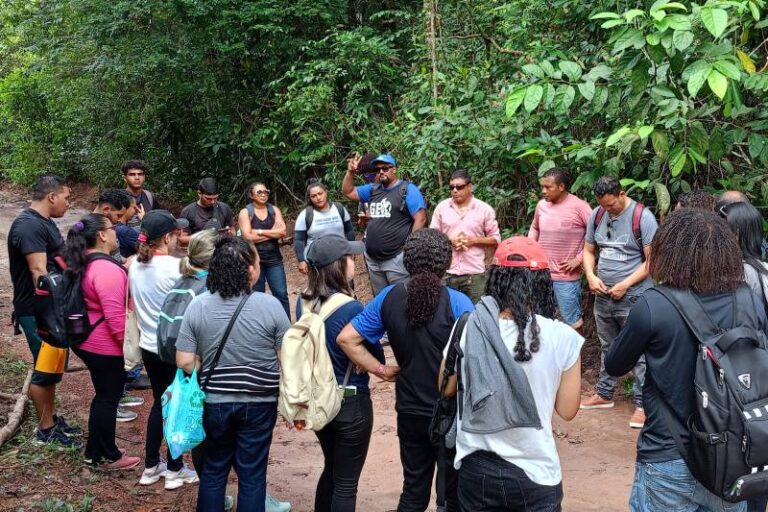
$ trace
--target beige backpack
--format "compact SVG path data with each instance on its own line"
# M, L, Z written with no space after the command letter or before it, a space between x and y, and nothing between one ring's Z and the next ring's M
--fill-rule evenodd
M329 353L327 349L324 323L336 310L355 299L343 293L336 293L318 308L310 302L302 300L302 317L286 331L280 352L280 370L278 411L288 422L305 421L304 429L318 431L335 418L341 407L344 387L338 385Z

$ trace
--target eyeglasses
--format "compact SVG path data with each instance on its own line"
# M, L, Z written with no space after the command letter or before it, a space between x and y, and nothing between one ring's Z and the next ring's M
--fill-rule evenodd
M456 185L449 185L449 189L451 190L455 190L460 191L465 189L469 184L470 183L464 183L466 184Z
M394 166L388 166L384 167L381 167L376 169L377 172L380 173L384 172L385 173L394 168L392 167Z
M728 214L726 210L727 207L731 205L727 204L725 204L718 209L718 213L725 219L727 219Z
M114 225L112 225L108 227L103 229L102 231L104 231L111 230L116 231L116 226Z
M267 189L268 190L259 190L255 191L255 194L258 195L269 195L271 191Z

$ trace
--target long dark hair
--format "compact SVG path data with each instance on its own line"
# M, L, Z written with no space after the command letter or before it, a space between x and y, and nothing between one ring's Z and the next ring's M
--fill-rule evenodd
M768 274L762 263L762 245L764 240L763 221L762 216L756 208L749 203L737 202L723 206L721 210L725 215L726 221L736 235L743 257L744 262L753 268L760 274Z
M258 265L258 255L253 245L238 237L220 236L215 243L215 248L209 266L207 285L211 293L217 293L224 299L250 293L249 267Z
M533 271L524 267L503 267L494 265L490 268L488 280L486 286L485 295L492 297L497 303L501 311L509 311L518 329L518 339L514 349L516 362L525 362L531 360L532 354L537 352L540 347L540 329L536 319L536 313L549 318L554 318L556 308L553 295L551 278L547 271ZM526 345L525 332L530 317L531 346Z
M404 245L404 266L411 276L407 286L407 308L409 325L413 327L420 327L429 323L436 313L439 300L443 288L442 279L450 265L452 254L451 244L447 236L441 232L434 229L420 229L410 234Z
M335 292L340 292L350 296L354 295L346 278L346 274L347 256L343 257L326 266L320 268L310 267L307 287L301 296L304 300L311 301L320 300L318 301L323 302L330 298Z
M98 233L109 228L109 220L105 215L94 213L87 215L73 225L69 231L67 237L66 244L63 251L62 256L67 266L66 273L73 276L82 274L86 266L87 260L87 256L86 251L95 247L98 241Z
M688 289L698 294L734 292L743 280L742 255L734 234L725 221L713 212L692 208L681 208L669 214L654 236L648 261L649 272L655 282L679 289Z

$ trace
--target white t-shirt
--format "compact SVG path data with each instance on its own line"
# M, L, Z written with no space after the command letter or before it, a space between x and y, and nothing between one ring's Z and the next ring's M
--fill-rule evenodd
M344 222L349 221L350 217L346 208L342 208L341 215L333 203L329 203L331 208L324 212L315 209L313 215L312 223L308 231L306 227L306 208L299 213L294 226L295 231L307 231L307 240L305 248L305 256L314 241L328 234L337 234L341 236L345 236L344 227Z
M180 276L180 259L169 255L155 255L149 263L134 262L129 271L129 279L130 291L137 316L140 335L139 347L155 354L158 352L156 336L160 311L166 297Z
M463 431L457 414L458 427L457 431L455 467L459 469L463 458L476 451L488 451L521 468L532 481L540 485L558 485L562 480L560 462L552 432L551 424L557 392L563 372L571 368L579 356L584 339L573 329L564 323L537 315L536 320L540 330L540 347L529 362L520 363L528 378L535 401L542 428L515 428L489 435L471 434ZM502 340L513 355L518 333L517 325L511 320L499 319ZM463 350L466 345L466 329L459 344ZM530 322L525 339L530 343ZM462 359L462 372L466 371L466 364Z

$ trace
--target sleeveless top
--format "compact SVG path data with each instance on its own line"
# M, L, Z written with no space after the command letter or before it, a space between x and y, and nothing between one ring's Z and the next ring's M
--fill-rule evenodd
M279 263L283 261L279 246L279 241L276 239L271 239L261 242L255 244L258 252L261 264L267 265L271 265ZM273 205L267 203L267 217L263 220L259 219L255 212L251 217L251 227L255 230L261 229L266 230L272 229L275 223L275 217Z

